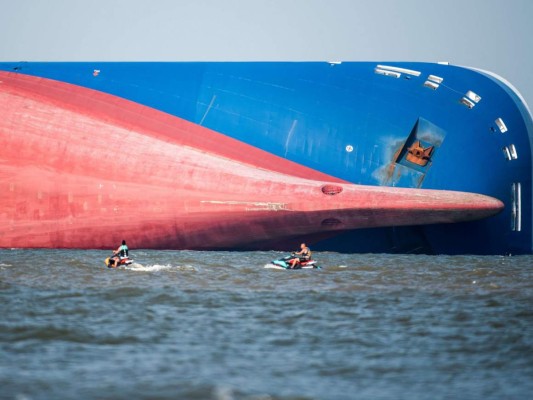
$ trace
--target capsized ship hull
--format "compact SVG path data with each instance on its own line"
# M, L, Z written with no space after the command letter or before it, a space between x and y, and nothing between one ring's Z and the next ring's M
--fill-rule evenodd
M3 219L0 245L4 247L81 247L96 248L109 246L110 238L132 237L130 245L152 248L229 248L255 246L275 240L345 229L409 224L415 219L421 223L454 222L483 218L497 213L504 205L499 201L485 196L467 193L368 187L339 182L320 173L298 166L234 140L226 140L226 147L221 147L224 139L214 132L160 112L122 99L66 84L12 74L3 74L2 103L6 114L11 116L0 123L3 132L2 181L4 185L2 200ZM98 101L99 107L88 112L82 106ZM308 175L311 179L285 174L283 170ZM167 135L167 130L178 134L179 141Z
M382 160L373 172L383 181L381 185L354 184L342 173L336 173L327 151L321 168L316 168L316 157L305 141L301 150L310 154L308 166L268 150L268 146L253 146L212 129L206 122L217 109L215 95L197 123L150 104L146 105L115 93L75 81L81 69L78 63L70 67L75 72L62 82L22 71L0 72L0 98L2 118L0 125L2 151L0 169L2 186L0 247L107 248L124 238L135 248L209 249L282 248L306 238L334 244L340 233L349 238L354 232L382 231L424 226L437 231L437 236L449 226L459 227L499 219L506 209L501 191L470 190L466 187L421 189L429 174L423 168L434 167L434 152L444 153L443 133L434 128L433 136L415 132L429 127L424 119L418 118L410 140L400 144L389 162ZM337 159L362 147L368 137L359 144L355 141L334 153ZM288 142L299 139L293 122L286 138ZM233 113L242 116L249 109L256 114L257 104ZM103 71L92 70L89 79L98 79ZM401 175L405 165L414 170ZM406 185L406 176L417 184ZM522 189L527 189L527 178L523 178ZM385 242L381 251L390 250ZM140 92L129 88L136 97ZM280 139L273 134L273 143ZM507 219L506 233L510 231Z

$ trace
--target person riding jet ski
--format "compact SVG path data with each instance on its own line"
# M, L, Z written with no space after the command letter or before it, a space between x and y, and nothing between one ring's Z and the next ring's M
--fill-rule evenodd
M128 252L129 250L125 240L122 240L122 244L115 250L113 250L114 257L112 257L110 261L111 263L110 267L115 268L119 266L121 260L129 258L128 257Z
M301 250L292 254L297 257L295 257L289 260L290 265L289 269L294 269L296 265L304 261L307 261L311 259L311 252L309 248L308 248L304 242L300 246Z

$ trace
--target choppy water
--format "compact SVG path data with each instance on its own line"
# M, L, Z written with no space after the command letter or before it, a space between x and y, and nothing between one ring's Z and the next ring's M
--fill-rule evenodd
M107 270L102 263L108 252L96 251L0 250L0 398L39 399L262 399L530 399L533 391L533 257L420 256L315 254L325 269L292 271L265 269L264 264L282 254L274 252L178 252L132 251L138 264L129 269Z

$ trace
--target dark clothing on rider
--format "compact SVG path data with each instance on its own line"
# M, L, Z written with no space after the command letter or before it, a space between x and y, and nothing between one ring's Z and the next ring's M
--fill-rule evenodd
M310 251L308 247L304 248L299 256L300 261L306 261L310 259Z

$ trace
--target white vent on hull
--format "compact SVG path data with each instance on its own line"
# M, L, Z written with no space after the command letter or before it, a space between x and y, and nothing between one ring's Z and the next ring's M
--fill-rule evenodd
M476 104L472 101L465 97L463 97L462 99L461 97L460 103L464 105L470 109L472 109Z
M477 94L470 90L466 93L466 95L465 96L472 101L477 104L481 99L481 97Z
M404 68L391 66L381 65L377 65L376 69L391 71L401 73L418 77L422 73L419 71Z
M512 144L509 146L511 157L514 160L518 158L516 149L514 144Z
M444 78L433 75L429 75L427 79L424 83L424 86L432 89L435 90L439 87L443 80L443 79Z
M384 70L379 68L375 68L374 72L381 75L394 77L395 78L399 78L401 75L401 73L392 71Z
M427 80L424 82L424 86L432 89L435 90L439 87L439 83L438 85L437 83Z
M470 90L463 97L460 101L461 103L471 109L481 100L481 96Z
M502 118L499 118L495 120L495 122L501 133L505 133L508 130Z
M512 145L507 146L502 149L505 157L508 161L515 160L518 158L518 157L515 145L514 144L510 144Z
M511 157L510 152L508 147L504 147L503 150L504 155L507 160L510 161L511 159Z
M517 183L512 183L511 188L511 198L512 202L511 215L511 227L512 231L521 231L521 182L515 182Z
M428 78L428 80L435 83L440 84L442 83L444 79L441 77L440 77L433 75L429 75Z

